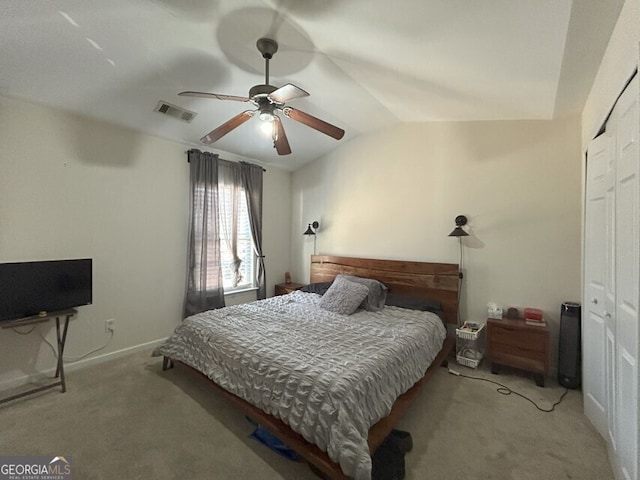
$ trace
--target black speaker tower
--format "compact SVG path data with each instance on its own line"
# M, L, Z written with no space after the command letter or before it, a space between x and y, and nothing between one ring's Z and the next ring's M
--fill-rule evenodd
M581 387L581 304L574 302L563 302L561 309L561 314L558 361L558 380L559 384L567 388L575 389Z

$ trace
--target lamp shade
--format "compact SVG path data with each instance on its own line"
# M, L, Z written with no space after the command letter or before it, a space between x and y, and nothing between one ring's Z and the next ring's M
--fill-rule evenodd
M316 235L316 231L319 227L319 222L317 221L313 221L312 223L308 224L308 228L307 229L303 234L304 235Z
M448 236L454 237L458 237L469 236L469 234L459 226L456 226L454 229Z

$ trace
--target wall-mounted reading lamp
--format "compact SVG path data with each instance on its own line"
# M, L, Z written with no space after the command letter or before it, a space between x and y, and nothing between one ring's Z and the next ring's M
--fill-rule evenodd
M447 236L453 237L457 237L459 241L460 249L459 275L460 280L463 278L463 270L462 272L463 264L463 252L462 237L469 236L469 235L462 227L467 224L468 220L466 216L460 215L455 218L455 222L456 226L452 232Z
M312 223L308 224L308 228L307 229L302 235L313 236L314 240L314 256L316 253L316 232L319 227L319 222L317 221L313 221Z
M448 236L457 237L470 236L462 227L462 226L466 225L468 220L466 216L460 215L455 218L455 222L456 226L452 232Z

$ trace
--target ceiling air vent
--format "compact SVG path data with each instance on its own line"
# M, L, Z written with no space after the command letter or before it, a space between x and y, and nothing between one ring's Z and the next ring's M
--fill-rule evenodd
M197 114L196 112L190 111L169 103L164 101L159 101L154 111L164 114L185 122L190 123Z

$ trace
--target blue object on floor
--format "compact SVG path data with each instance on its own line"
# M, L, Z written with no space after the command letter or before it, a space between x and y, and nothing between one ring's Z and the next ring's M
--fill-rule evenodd
M247 420L252 423L255 427L254 431L249 436L255 439L277 453L292 461L297 461L301 458L295 451L285 444L278 438L272 434L266 429L249 418L247 416Z

